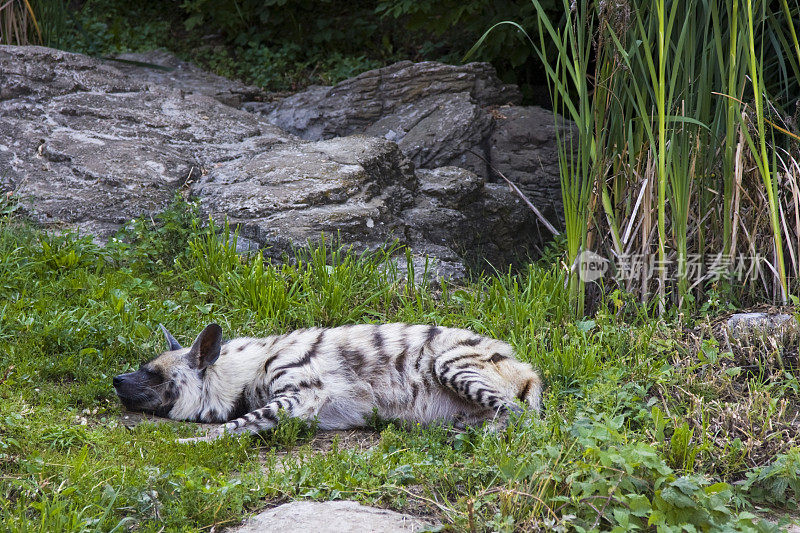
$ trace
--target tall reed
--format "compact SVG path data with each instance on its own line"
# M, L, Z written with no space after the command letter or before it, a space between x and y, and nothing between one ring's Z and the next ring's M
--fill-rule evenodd
M33 8L29 0L7 0L4 2L0 2L0 44L20 45L37 44L41 42L42 38L41 31Z
M791 117L800 96L800 44L795 30L800 13L798 2L755 0L577 0L563 2L565 15L560 25L551 24L537 0L540 42L532 44L544 63L557 121L562 114L575 122L575 137L558 139L568 247L566 260L572 265L582 250L591 249L613 259L616 283L647 301L657 300L661 312L673 305L686 310L710 291L726 290L742 304L755 301L787 302L796 286L800 263L800 186L797 117ZM583 285L572 274L574 310L583 314Z
M522 27L511 21L500 22L488 30L468 53L467 58L478 48L492 31L501 26L509 25L526 35L545 67L549 81L557 80L561 83L550 83L550 94L556 114L556 128L562 196L565 219L565 232L567 239L567 263L571 269L568 281L570 300L573 307L579 314L583 314L585 302L584 280L579 276L579 262L581 252L587 249L588 229L587 220L591 215L594 170L597 156L595 141L594 112L589 84L594 18L590 16L589 0L578 0L580 9L570 10L568 0L563 0L567 23L561 28L554 28L539 2L533 2L539 16L539 34L542 41L538 44L533 42ZM575 133L562 135L559 123L564 115L575 123ZM549 61L545 53L547 38L557 49L555 61Z

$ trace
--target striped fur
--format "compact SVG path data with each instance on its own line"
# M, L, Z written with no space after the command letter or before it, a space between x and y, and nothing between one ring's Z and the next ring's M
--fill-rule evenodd
M427 424L438 420L466 426L493 419L502 424L509 412L520 412L517 400L539 411L542 381L530 366L515 359L510 344L460 329L396 323L379 325L352 325L329 329L313 328L265 338L238 338L222 343L222 329L214 323L205 328L190 348L184 348L164 329L170 349L137 371L114 378L114 385L121 400L129 409L147 411L178 420L225 423L226 432L256 432L274 427L281 409L290 416L316 420L321 429L342 429L360 427L376 410L379 417Z

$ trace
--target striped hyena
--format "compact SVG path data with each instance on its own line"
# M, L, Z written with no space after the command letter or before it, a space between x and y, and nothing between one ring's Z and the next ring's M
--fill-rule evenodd
M489 421L503 425L509 412L520 412L516 399L539 411L542 381L532 367L515 359L510 344L461 329L399 323L378 325L351 325L328 329L314 328L263 338L236 338L223 343L221 326L210 323L189 348L183 348L162 325L169 349L136 371L114 377L113 384L121 401L128 408L178 420L226 424L219 432L257 432L275 426L281 408L289 416L316 421L320 429L341 429L361 427L374 412L379 418L424 423L441 421L463 426Z

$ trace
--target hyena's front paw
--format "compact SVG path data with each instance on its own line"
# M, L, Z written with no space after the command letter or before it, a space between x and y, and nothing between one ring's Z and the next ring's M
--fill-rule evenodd
M212 442L220 438L227 433L230 434L236 432L227 430L228 423L225 425L217 426L209 430L204 436L197 437L178 439L178 443L187 443Z
M235 421L227 422L224 426L224 431L227 433L237 435L250 433L253 431L244 426L241 425Z

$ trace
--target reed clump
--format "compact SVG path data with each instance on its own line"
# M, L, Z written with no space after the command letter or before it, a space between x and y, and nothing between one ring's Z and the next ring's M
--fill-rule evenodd
M565 16L560 25L552 25L539 2L534 2L539 13L539 42L530 41L546 67L554 111L575 121L577 134L560 140L562 190L566 225L566 265L571 265L571 295L576 311L583 313L585 288L580 266L582 252L590 250L608 259L611 267L605 280L664 311L669 308L689 309L712 293L724 295L742 305L757 301L796 302L800 255L800 139L797 120L800 89L800 47L797 36L800 7L798 1L724 0L576 0L563 2Z

